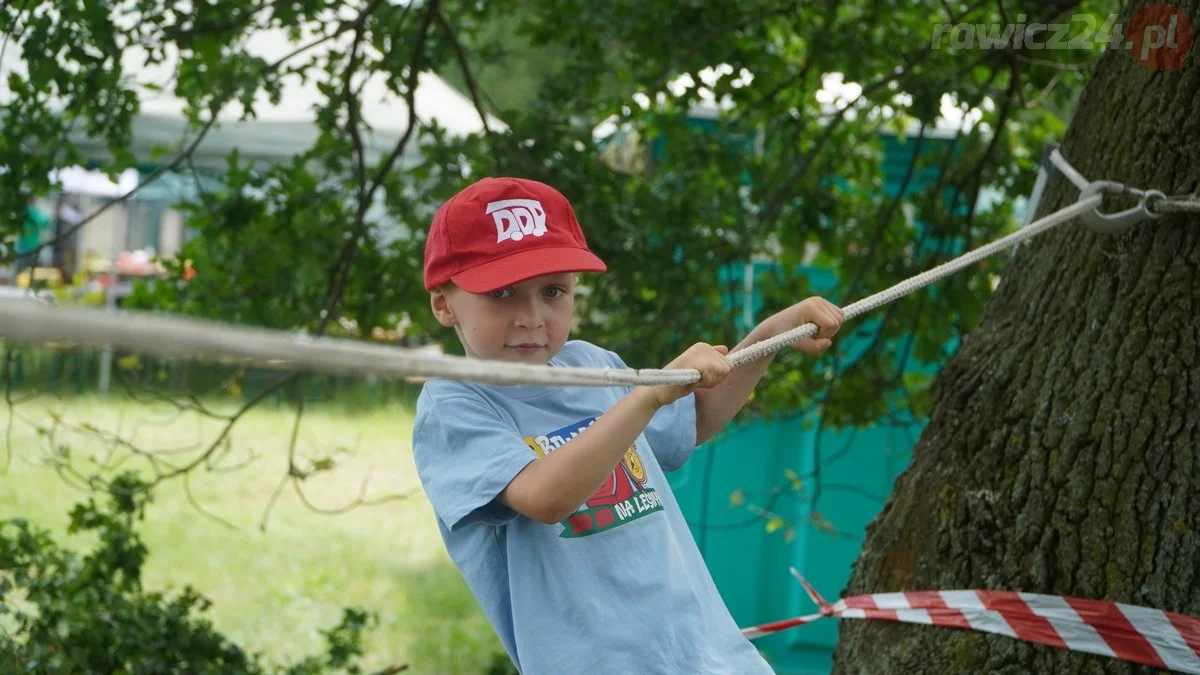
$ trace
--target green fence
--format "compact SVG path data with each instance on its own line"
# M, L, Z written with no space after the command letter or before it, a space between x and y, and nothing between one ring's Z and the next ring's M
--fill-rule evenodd
M167 359L115 350L112 357L109 393L116 398L132 397L150 402L160 395L171 398L194 396L203 400L221 399L240 404L258 398L268 387L273 390L263 397L262 404L270 406L293 405L301 394L307 402L327 403L355 410L380 405L412 405L421 391L421 384L393 378L327 375L313 372L300 373L217 362ZM99 394L103 355L100 349L18 344L6 347L7 363L0 363L0 371L6 375L14 393L25 395L37 393L54 396ZM277 386L283 378L287 383Z

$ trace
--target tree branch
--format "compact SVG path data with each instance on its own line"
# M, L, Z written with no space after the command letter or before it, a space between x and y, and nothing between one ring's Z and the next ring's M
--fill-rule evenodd
M237 528L228 521L205 509L194 496L190 484L190 473L185 473L182 477L182 481L184 492L189 503L193 508L203 516L215 522L224 526L228 529L233 530Z
M308 500L301 487L301 478L291 477L294 490L301 501L307 508L315 513L326 515L340 515L360 507L381 505L387 503L404 500L418 494L416 490L405 493L398 493L372 499L365 498L371 476L368 471L360 486L359 493L356 498L341 507L327 508L316 506Z
M350 136L354 151L356 189L360 205L364 201L366 186L366 162L364 145L360 128L359 109L359 101L352 87L353 77L357 69L360 44L363 36L363 26L361 22L355 27L349 58L344 77L343 90L343 98L347 108L347 131Z
M905 77L933 51L927 46L909 56L901 68L864 86L853 100L825 117L829 120L812 148L798 164L795 170L777 188L768 202L762 219L766 222L773 222L783 210L783 201L791 192L811 167L817 156L839 127L845 120L845 114L866 96L876 90Z
M52 239L42 243L28 252L16 254L13 259L18 260L26 258L36 259L43 249L62 243L116 204L126 202L144 188L166 174L174 171L190 160L197 148L218 121L219 113L234 97L234 93L230 91L210 112L211 118L202 125L196 136L185 149L168 163L157 168L136 186L125 193L102 204L99 208ZM343 23L334 32L299 47L286 55L263 67L259 75L264 75L275 71L291 59L355 28L364 17L357 20ZM368 11L378 6L383 0L374 0Z
M377 168L369 185L360 198L351 234L329 273L329 286L325 306L315 331L320 336L334 318L359 249L360 240L365 234L367 212L376 192L407 146L417 127L417 116L415 99L424 47L431 23L439 9L440 0L431 0L424 12L410 62L405 94L408 111L408 121L404 133L386 159Z
M746 15L744 19L733 25L724 27L724 30L709 30L697 39L680 42L689 45L687 49L677 54L671 63L647 80L653 86L657 86L683 63L706 51L711 45L713 41L725 35L735 34L773 18L790 15L810 5L817 4L817 0L803 0L799 2L787 2L755 14Z
M231 416L218 435L200 457L170 473L164 474L153 482L157 484L193 470L208 460L211 455L215 453L239 419L260 402L283 386L297 379L299 375L295 372L276 379L273 383L265 387L246 402Z
M162 27L163 34L177 41L181 41L186 37L190 37L224 33L241 29L255 17L265 10L271 9L280 4L290 0L270 0L260 6L251 8L241 15L229 17L222 21L204 25L194 25L189 29L185 29L180 21Z
M481 101L480 88L470 67L464 46L457 36L450 22L443 12L439 9L436 16L446 35L451 43L474 106L480 117L493 157L493 162L497 170L502 170L502 158L495 146L491 141L492 132L488 120L488 114Z
M12 395L12 365L15 355L10 344L6 342L4 355L3 374L5 386L5 400L8 412L5 427L5 447L4 462L0 467L0 476L6 475L12 459L12 436L15 413Z
M853 296L869 264L873 261L875 251L879 246L895 211L906 194L918 162L925 137L927 125L922 121L915 141L913 151L900 185L895 195L880 212L877 218L877 223L869 244L864 249L864 254L855 267L855 270L841 297L847 299Z
M195 393L189 390L185 395L189 400L190 404L180 402L167 393L162 391L155 387L143 384L139 386L144 390L150 392L151 397L144 397L139 394L133 383L128 380L122 369L118 368L116 372L118 381L133 400L140 403L155 401L169 403L180 411L193 411L212 419L228 421L232 416L219 413L202 404ZM224 386L217 389L224 389Z

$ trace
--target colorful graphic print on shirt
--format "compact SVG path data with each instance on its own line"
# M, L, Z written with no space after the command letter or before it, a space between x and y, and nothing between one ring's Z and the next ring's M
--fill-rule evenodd
M562 522L564 529L559 536L563 538L575 538L593 535L609 530L663 509L660 499L653 487L649 486L646 469L634 443L626 452L621 461L605 481L577 511ZM565 444L591 426L597 418L591 417L542 435L526 437L525 441L538 456L544 456Z

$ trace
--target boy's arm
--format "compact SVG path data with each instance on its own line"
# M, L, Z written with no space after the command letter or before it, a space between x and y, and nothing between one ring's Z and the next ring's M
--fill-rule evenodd
M500 502L521 514L544 523L556 523L573 513L607 478L659 408L699 388L715 386L731 370L730 365L721 352L710 346L698 343L674 361L666 368L694 368L701 372L701 382L688 386L636 387L576 437L557 449L527 464L498 496Z
M706 442L725 426L743 407L775 356L772 354L736 368L717 386L696 392L697 445ZM844 312L821 298L809 298L775 314L758 325L735 347L735 351L810 322L816 323L820 329L816 336L793 343L793 347L814 355L821 353L831 345L831 338L844 322Z

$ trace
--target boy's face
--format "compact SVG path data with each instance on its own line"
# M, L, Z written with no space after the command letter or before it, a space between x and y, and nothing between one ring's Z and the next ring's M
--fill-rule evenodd
M544 365L562 348L568 337L573 317L574 272L536 277L486 294L472 294L450 283L431 292L431 304L434 314L443 326L455 327L469 357Z

